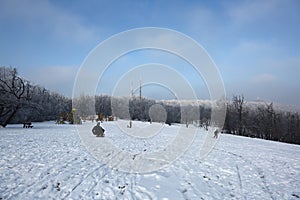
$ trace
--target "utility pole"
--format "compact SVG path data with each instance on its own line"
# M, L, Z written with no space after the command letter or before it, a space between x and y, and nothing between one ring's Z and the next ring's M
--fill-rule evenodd
M133 92L133 82L131 80L130 85L130 99L132 99L134 95Z
M140 97L140 101L142 101L142 82L140 78L140 87L139 91Z
M142 110L143 112L142 105L142 82L140 78L140 86L139 90L140 98L140 120L142 120L143 115Z
M134 95L133 88L133 82L131 79L130 84L130 100L128 101L133 100ZM132 120L130 115L130 118L129 125L127 125L128 128L132 128ZM128 109L130 110L130 108ZM128 112L130 113L130 111Z

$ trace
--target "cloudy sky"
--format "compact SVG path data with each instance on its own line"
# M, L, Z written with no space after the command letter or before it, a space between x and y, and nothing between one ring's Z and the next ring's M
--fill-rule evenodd
M78 70L89 53L101 42L115 34L131 29L145 27L160 27L176 30L194 39L205 49L218 68L223 81L228 99L234 94L243 94L249 100L259 99L300 106L300 44L300 0L260 0L238 1L149 1L144 0L130 1L92 0L88 1L20 0L0 0L0 45L0 65L17 67L20 75L53 91L72 96L73 84ZM114 63L100 82L98 92L109 93L121 75L132 67L152 62L174 65L176 70L180 72L196 90L200 98L209 98L203 79L195 76L189 65L171 55L166 55L162 52L146 50L124 56ZM150 98L170 98L165 90L156 86L148 90Z

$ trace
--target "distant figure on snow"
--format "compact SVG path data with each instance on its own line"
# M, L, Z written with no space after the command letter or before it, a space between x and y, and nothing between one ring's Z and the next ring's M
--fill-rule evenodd
M93 134L97 136L98 137L104 137L105 135L104 134L105 130L100 126L100 122L98 122L96 126L94 126L92 130Z
M127 128L132 128L132 121L130 119L129 124L128 126L127 124Z
M25 121L23 124L23 128L33 128L33 126L31 122L32 121Z
M214 138L218 138L219 130L217 128L214 132Z

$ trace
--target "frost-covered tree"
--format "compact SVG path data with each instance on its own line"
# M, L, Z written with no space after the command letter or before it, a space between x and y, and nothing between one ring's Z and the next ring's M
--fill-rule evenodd
M152 105L149 110L149 115L151 122L158 122L165 123L167 118L167 113L164 107L160 104L154 104L156 105Z
M1 126L5 127L9 123L22 123L25 121L37 121L54 120L60 112L71 112L71 99L57 93L51 92L42 87L32 84L28 81L18 75L16 68L6 67L0 67L0 122Z
M237 133L240 135L242 135L244 131L243 128L243 111L245 102L244 101L244 97L243 95L239 95L237 96L233 96L233 99L232 99L234 111L235 112L237 113L237 118L235 122L237 126Z
M19 109L24 108L30 106L30 101L32 97L32 91L30 87L30 83L27 81L18 76L18 74L16 68L12 68L2 67L0 69L0 114L1 126L6 127L7 125L12 119Z
M166 123L170 125L173 123L180 123L181 121L181 110L179 104L174 105L170 106L172 105L164 105L166 104L163 105L167 113L167 116Z
M112 115L111 102L111 98L113 98L107 95L99 95L101 96L96 96L95 99L95 104L96 114L100 114L101 113L106 119L107 117Z
M181 117L182 123L186 124L186 127L190 126L188 125L190 124L194 122L194 121L198 121L200 117L199 112L199 107L197 106L188 105L186 106L182 106L181 109Z
M273 134L276 129L276 114L273 107L273 103L269 103L271 104L265 104L267 105L258 107L258 115L259 123L260 127L259 130L261 137L265 139L273 139Z
M95 98L94 96L90 96L82 94L78 97L73 99L73 108L75 108L78 115L84 118L85 118L91 115L95 115Z
M111 106L112 114L117 117L121 119L130 119L129 108L129 98L125 97L115 97L111 99Z

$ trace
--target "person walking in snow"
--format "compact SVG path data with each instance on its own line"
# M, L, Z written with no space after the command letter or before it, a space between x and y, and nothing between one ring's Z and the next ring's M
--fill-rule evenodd
M92 133L98 137L104 137L105 135L104 134L105 130L100 126L100 122L98 122L96 126L93 127L92 132Z
M214 138L218 138L219 130L217 128L214 132Z

